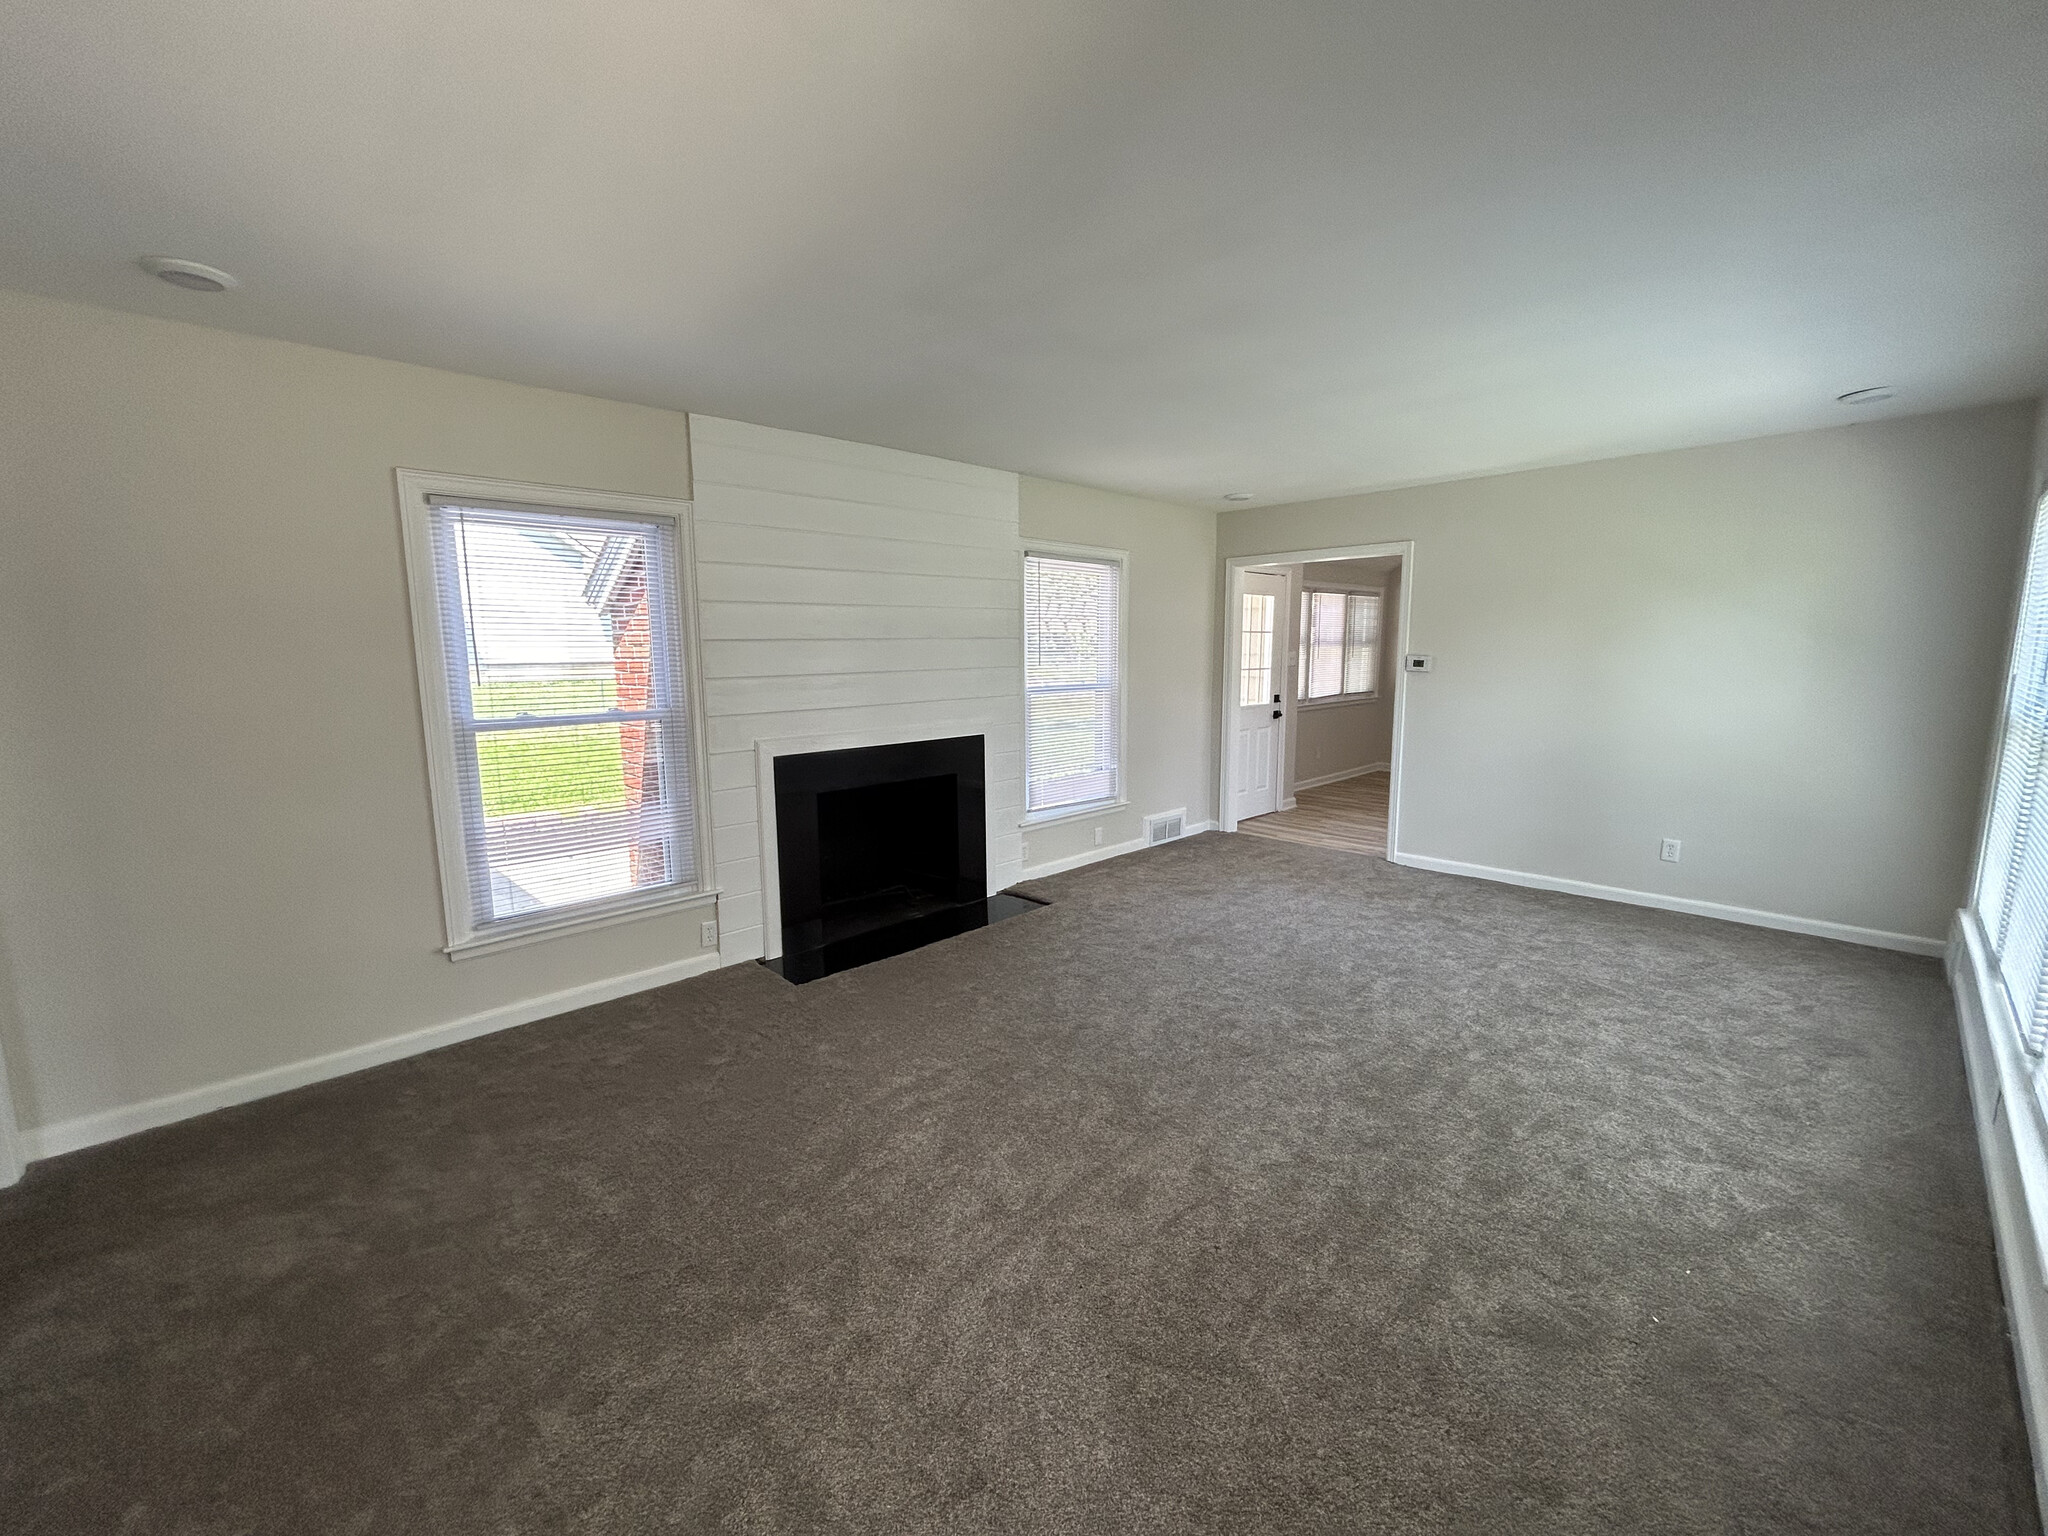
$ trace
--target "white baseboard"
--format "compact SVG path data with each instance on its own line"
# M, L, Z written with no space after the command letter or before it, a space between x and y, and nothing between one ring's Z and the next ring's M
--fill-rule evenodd
M1296 794L1302 790L1320 787L1377 772L1390 771L1390 764L1386 762L1378 762L1297 781L1293 787Z
M1927 956L1942 956L1948 948L1945 940L1739 907L1720 903L1621 888L1402 852L1390 852L1388 861L1411 867L1711 918Z
M1044 878L1108 859L1139 851L1150 846L1167 846L1148 844L1142 837L1106 847L1091 848L1080 854L1025 867L1018 877L1020 882ZM1204 832L1216 830L1217 824L1214 820L1184 823L1182 838Z
M1277 808L1281 812L1290 811L1297 808L1299 802L1291 793L1280 801Z
M720 956L714 950L656 967L538 997L441 1024L138 1103L22 1131L20 1141L24 1161L52 1157L217 1110L330 1079L484 1035L667 984L716 969Z
M11 1186L23 1176L28 1155L19 1135L4 1052L0 1052L0 1188Z
M1025 881L1047 877L1136 851L1148 846L1142 837L1103 847L1092 847L1079 854L1028 866L1022 870L1019 879Z
M1993 977L1981 931L1971 914L1958 913L1948 952L1948 971L1956 1004L2023 1409L2031 1446L2038 1503L2048 1524L2048 1348L2048 1263L2044 1259L2042 1217L2048 1217L2048 1132L2000 986Z

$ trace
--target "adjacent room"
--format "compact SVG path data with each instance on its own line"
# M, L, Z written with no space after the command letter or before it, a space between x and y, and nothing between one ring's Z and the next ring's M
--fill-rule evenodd
M2048 11L2033 0L1322 0L549 4L22 0L0 27L0 1524L10 1536L736 1532L1126 1534L2040 1533L2048 1428Z
M1388 855L1399 665L1400 554L1249 567L1240 600L1238 751L1230 768L1238 832L1381 857Z

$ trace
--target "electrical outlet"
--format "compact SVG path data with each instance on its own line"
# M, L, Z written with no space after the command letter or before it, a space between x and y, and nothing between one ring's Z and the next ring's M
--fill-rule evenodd
M1104 841L1104 828L1101 826L1095 826L1093 833L1093 841L1095 846L1102 846Z
M701 923L701 948L711 948L716 946L718 942L718 924L716 920L706 920Z
M1681 842L1678 838L1664 838L1661 843L1659 859L1666 862L1680 862Z

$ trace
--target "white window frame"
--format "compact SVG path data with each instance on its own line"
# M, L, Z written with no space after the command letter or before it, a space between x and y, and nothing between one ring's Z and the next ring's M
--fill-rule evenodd
M1294 705L1297 709L1314 710L1377 701L1380 696L1379 680L1385 669L1387 622L1386 592L1384 586L1349 586L1327 583L1302 584L1294 615L1290 641L1294 656ZM1337 694L1309 700L1299 695L1306 668L1305 652L1299 644L1302 618L1311 594L1316 592L1353 596L1373 595L1379 600L1380 618L1380 638L1374 673L1374 687L1366 692Z
M1115 773L1117 786L1113 795L1093 801L1026 812L1019 825L1028 829L1128 808L1127 764L1128 752L1128 667L1130 596L1130 556L1127 550L1062 542L1028 540L1019 558L1020 592L1020 676L1026 702L1029 694L1028 675L1029 616L1022 603L1024 565L1032 556L1095 561L1118 567L1117 739ZM1030 747L1028 701L1023 718L1023 795L1028 805Z
M454 960L684 908L715 907L718 899L708 806L708 774L695 577L692 503L671 499L402 469L395 470L447 940L443 952ZM471 873L454 723L454 695L445 657L441 588L433 544L431 514L434 498L523 507L542 512L611 514L674 524L676 545L675 632L668 638L682 675L692 794L680 813L689 819L696 866L689 880L480 926L472 919Z
M1998 789L2010 741L2016 695L2027 687L2020 668L2040 658L2027 654L2028 630L2040 628L2048 598L2037 586L2044 569L2043 539L2048 539L2048 485L2043 486L2029 518L1997 717L1974 858L1964 909L1980 937L2003 1033L2008 1037L2043 1108L2048 1110L2048 1054L2044 1054L2048 977L2013 977L2007 970L2005 914L1986 911L1982 903L1994 856L2003 851L2022 854L2035 846L2044 812L2038 796L2048 783L2034 777L2024 820L2034 832L2023 847L2000 851L1993 843L1999 805ZM2003 865L1999 877L2001 908L2011 908L2028 861L2021 859ZM2014 995L2015 978L2029 990L2029 996ZM2023 835L2016 826L2015 841Z

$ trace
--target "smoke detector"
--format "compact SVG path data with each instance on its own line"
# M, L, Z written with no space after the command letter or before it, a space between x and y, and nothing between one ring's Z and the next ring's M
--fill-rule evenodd
M209 293L217 293L239 286L239 279L222 270L189 260L159 256L148 256L140 259L138 264L143 270L165 282L190 291Z

